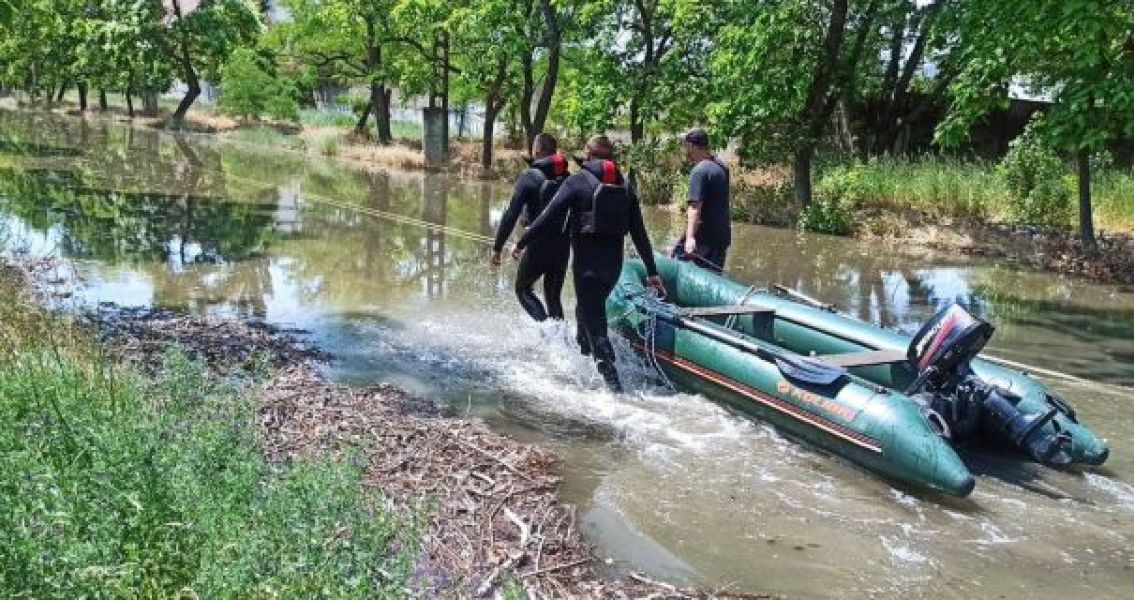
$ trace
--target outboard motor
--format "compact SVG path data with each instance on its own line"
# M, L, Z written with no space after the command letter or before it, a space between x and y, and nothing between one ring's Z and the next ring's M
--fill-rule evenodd
M1054 434L1044 431L1044 426L1053 420L1060 408L1051 405L1043 413L1025 414L1018 409L1019 397L985 382L971 372L970 363L984 347L995 331L992 325L974 316L957 303L952 303L939 311L914 337L907 352L909 360L918 369L918 375L907 391L908 395L924 398L931 409L947 421L953 437L960 439L976 433L982 425L999 437L1006 438L1038 462L1058 465L1067 464L1072 460L1065 450L1070 444L1070 435L1057 430Z

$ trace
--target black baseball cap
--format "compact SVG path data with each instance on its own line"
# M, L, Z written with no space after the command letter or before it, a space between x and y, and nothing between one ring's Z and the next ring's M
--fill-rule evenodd
M692 145L705 148L709 147L709 137L707 133L704 129L698 127L692 129L685 134L683 138L683 141Z

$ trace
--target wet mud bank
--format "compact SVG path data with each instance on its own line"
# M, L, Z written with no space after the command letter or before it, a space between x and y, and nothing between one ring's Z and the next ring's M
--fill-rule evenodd
M863 224L855 233L856 238L869 242L878 241L901 251L949 253L1004 261L1040 271L1074 276L1101 283L1134 284L1134 235L1099 231L1094 249L1085 245L1082 239L1070 232L1049 231L1026 225L1003 223L983 223L937 218L923 213L877 209L861 210L855 219Z
M364 468L363 482L394 512L423 515L424 533L407 595L426 597L502 597L521 590L530 598L763 598L770 596L682 588L632 572L624 573L608 568L585 537L576 507L559 499L558 459L547 450L494 432L478 419L454 417L441 403L415 396L388 383L353 388L326 380L320 370L335 358L304 341L302 331L282 329L255 319L192 317L161 309L128 308L105 303L77 310L77 323L93 332L113 361L154 374L160 373L171 348L207 365L210 376L239 382L256 399L262 450L270 462L282 465L301 460L331 457L352 461ZM47 261L29 261L16 265L0 263L6 285L26 286L43 302L60 297L52 274L59 271Z

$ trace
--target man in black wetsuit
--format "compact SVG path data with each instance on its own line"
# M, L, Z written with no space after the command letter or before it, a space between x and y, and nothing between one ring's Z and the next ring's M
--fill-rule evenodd
M670 256L684 260L691 260L700 266L719 273L724 268L727 251L731 243L731 219L729 203L729 170L711 151L708 134L702 129L696 128L686 134L683 141L686 157L694 166L690 175L686 232L673 248Z
M622 391L615 363L614 351L607 334L606 300L620 276L623 261L625 236L629 234L646 267L649 285L664 292L654 260L652 247L644 224L638 200L629 188L613 160L613 146L607 136L595 136L587 144L586 159L580 171L567 178L542 214L529 228L517 245L517 252L560 229L565 216L574 256L572 265L573 281L577 297L578 341L583 355L592 354L598 369L611 391Z
M538 322L548 319L564 320L564 313L560 298L566 275L570 249L568 238L559 219L559 226L528 248L521 258L515 282L515 291L521 305L530 316ZM535 221L568 175L566 158L557 152L557 142L550 134L540 133L533 142L531 168L524 173L516 183L513 195L498 227L491 258L492 266L499 266L501 253L518 220L522 219L526 226ZM539 278L543 278L544 305L533 291L533 286Z

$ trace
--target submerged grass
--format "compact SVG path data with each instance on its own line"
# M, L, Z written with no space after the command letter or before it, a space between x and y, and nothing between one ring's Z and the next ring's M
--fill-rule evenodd
M410 576L420 533L418 516L390 513L361 485L359 468L345 461L301 462L285 466L269 464L262 458L254 401L233 384L219 383L200 365L173 351L156 379L115 368L83 334L41 311L6 282L0 292L4 313L0 328L7 352L0 356L0 528L7 536L0 548L0 594L6 597L353 597L401 595ZM43 323L56 334L44 336Z

